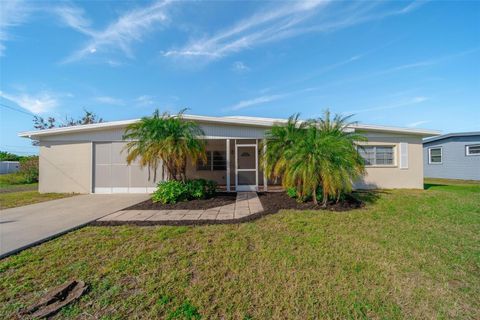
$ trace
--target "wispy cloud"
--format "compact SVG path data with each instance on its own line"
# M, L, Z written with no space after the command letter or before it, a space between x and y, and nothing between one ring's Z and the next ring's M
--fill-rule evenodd
M11 94L4 92L0 92L0 97L4 98L29 111L35 114L39 114L49 112L58 106L58 100L56 96L51 94L47 92L41 92L34 95L30 95L25 93L17 94Z
M419 104L429 100L429 98L424 96L417 96L408 99L404 99L404 100L397 103L389 104L381 106L367 108L354 110L346 111L346 113L352 113L356 114L359 113L377 111L393 109Z
M22 0L11 0L7 1L2 1L0 8L0 56L3 56L6 48L4 43L9 40L14 38L10 33L10 29L20 25L26 21L32 10L32 6Z
M339 4L329 0L320 1L291 1L262 8L247 19L243 20L229 28L209 37L197 39L178 49L172 49L163 53L166 57L202 58L209 61L265 43L289 38L307 33L318 32L329 32L373 20L380 19L390 16L406 14L419 7L423 2L414 2L400 8L391 10L383 8L380 2L353 2L349 4L343 2Z
M282 98L286 96L283 94L279 94L277 95L267 95L254 98L246 100L243 100L227 108L229 110L230 110L234 111L239 110L256 105L262 104L274 101Z
M94 30L90 27L88 19L83 17L83 11L77 8L67 7L59 8L56 12L64 23L68 26L90 37L90 40L80 49L68 57L64 62L70 62L77 61L92 55L112 51L120 51L129 58L133 57L132 43L139 42L150 32L155 28L166 23L168 19L166 12L166 8L172 1L166 0L164 1L158 1L146 7L132 10L122 15L114 22L109 25L103 30Z
M94 36L93 32L90 28L91 23L89 19L85 17L85 13L83 9L72 5L61 5L61 6L53 8L51 12L58 16L63 23L67 26L72 28L84 34Z
M120 106L120 105L124 105L126 103L121 99L120 99L108 96L98 96L93 99L97 102L104 104Z
M154 100L152 96L148 95L142 95L138 97L137 97L134 102L136 106L143 107L149 107L154 105Z
M178 50L169 50L163 54L166 56L202 57L212 59L219 58L233 52L236 52L260 43L266 42L276 37L279 32L290 29L301 22L311 17L313 12L319 7L324 7L330 1L310 1L306 2L288 2L278 7L278 3L270 8L261 10L250 17L238 23L232 27L216 34L209 38L197 40Z
M413 123L409 123L405 126L412 128L417 127L424 124L431 122L432 121L426 120L420 120L422 121L411 122Z
M244 73L250 70L250 69L246 64L241 61L237 61L233 63L232 67L233 71L237 72L238 73Z

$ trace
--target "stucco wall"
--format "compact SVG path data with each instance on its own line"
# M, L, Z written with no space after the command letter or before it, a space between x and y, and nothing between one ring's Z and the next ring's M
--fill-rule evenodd
M452 137L424 144L424 157L423 161L424 165L424 171L425 177L453 179L474 180L480 180L480 155L472 156L474 155L466 156L466 146L480 144L480 135L476 136ZM435 147L442 147L442 163L429 163L428 154L428 149Z
M90 193L92 189L92 141L120 141L124 130L117 128L90 132L50 136L42 138L40 149L40 192L65 192ZM423 165L422 142L421 137L412 135L399 135L382 133L363 132L369 138L368 145L394 145L395 159L395 164L391 166L375 167L367 167L367 175L354 185L358 188L423 188ZM187 176L191 178L199 177L216 180L221 186L226 184L226 171L197 171L190 162L187 169ZM399 146L401 142L408 143L408 169L399 169ZM231 186L235 185L235 159L234 155L235 141L233 137L230 141L230 176ZM230 131L231 136L241 135L254 137L261 133L259 128L240 129L235 127ZM225 150L225 140L220 138L216 140L210 140L207 150ZM220 125L206 130L212 133L229 135L229 129ZM259 187L263 186L263 174L259 167Z
M394 146L394 164L390 166L366 166L366 175L359 181L355 183L355 187L361 189L365 188L372 189L378 188L383 189L406 188L423 189L423 167L422 138L414 136L392 135L369 133L364 133L368 139L366 145L385 146ZM399 164L400 158L399 143L408 143L408 169L400 169Z
M91 193L92 163L91 142L48 142L44 141L40 143L39 166L40 171L39 178L39 193L57 192L62 193Z

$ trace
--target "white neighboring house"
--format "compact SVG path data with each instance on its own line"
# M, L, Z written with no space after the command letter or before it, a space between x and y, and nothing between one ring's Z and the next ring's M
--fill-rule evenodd
M148 178L148 170L137 163L126 165L126 153L122 151L126 143L122 138L127 126L139 120L137 119L24 132L18 136L38 140L40 148L39 161L40 170L39 179L39 192L113 193L145 193L152 192L158 182ZM268 190L268 186L277 183L266 178L259 163L259 142L264 139L266 131L276 124L286 123L286 119L280 119L249 117L220 117L189 115L184 115L185 119L197 122L206 135L202 138L207 139L207 163L189 164L186 171L187 177L212 179L229 191L256 190ZM359 124L348 129L364 134L368 139L362 154L367 161L366 176L355 184L357 188L423 188L423 165L422 138L439 134L438 131ZM157 177L161 180L165 176L160 168Z
M20 164L19 161L0 161L0 174L6 174L18 172L20 168Z

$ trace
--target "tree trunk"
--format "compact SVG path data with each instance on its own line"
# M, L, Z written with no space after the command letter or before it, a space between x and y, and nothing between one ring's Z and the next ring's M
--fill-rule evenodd
M325 207L323 208L327 207L328 197L328 193L324 191L323 194L323 202L322 207Z
M312 193L313 201L315 205L318 205L318 202L316 197L316 193L317 187L315 187Z

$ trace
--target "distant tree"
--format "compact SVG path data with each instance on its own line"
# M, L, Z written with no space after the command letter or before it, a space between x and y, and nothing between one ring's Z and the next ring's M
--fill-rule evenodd
M52 117L46 118L46 121L43 117L37 116L33 117L34 128L40 130L51 129L57 127L66 127L89 124L100 123L104 122L103 118L98 117L95 113L84 109L84 115L80 119L76 119L67 117L65 119L62 123L57 122L56 118ZM38 141L32 141L32 145L38 146Z
M0 161L18 161L22 159L24 157L14 154L4 151L0 151Z
M39 174L39 157L37 156L29 156L27 157L23 157L20 161L20 168L19 173L24 176L25 182L28 183L33 183L38 182Z
M34 128L39 130L50 129L56 127L56 122L55 118L51 117L48 117L46 121L45 120L43 117L37 116L35 115L33 119L34 124Z
M94 113L85 109L84 110L84 115L79 119L77 119L66 117L63 123L58 123L54 117L50 117L46 118L46 120L42 117L38 116L34 116L33 120L34 124L34 128L40 130L49 129L57 127L67 127L71 126L91 124L104 122L105 121Z

